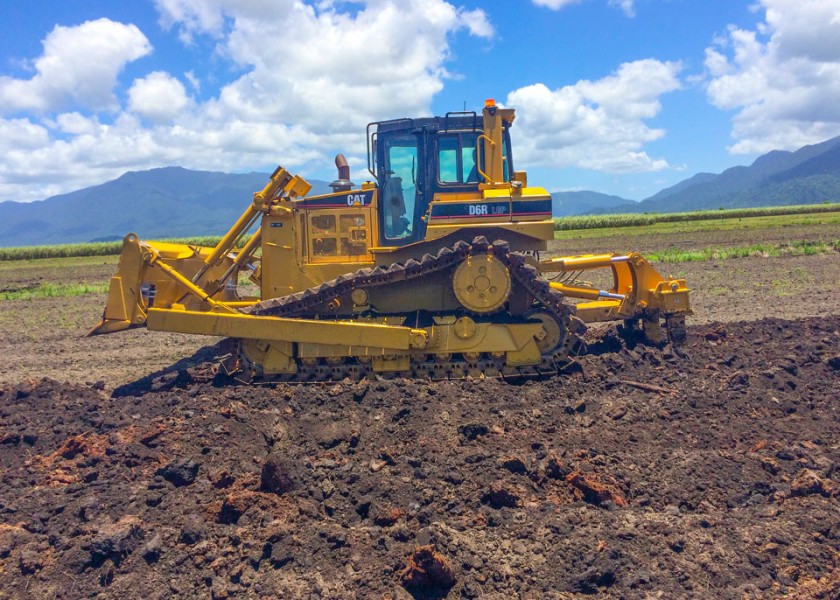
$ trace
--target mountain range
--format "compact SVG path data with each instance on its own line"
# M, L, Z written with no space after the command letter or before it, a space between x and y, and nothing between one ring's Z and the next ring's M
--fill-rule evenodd
M187 170L177 166L137 172L129 172L110 182L31 203L0 202L0 246L36 245L117 240L132 230L150 238L178 237L223 234L241 214L254 192L263 188L270 175L263 173L233 174ZM699 173L642 201L635 201L590 191L558 192L552 193L554 216L639 212L679 212L692 210L817 203L840 200L840 137L794 151L773 151L758 158L749 166L736 166L719 174ZM310 180L313 186L311 194L330 192L327 181Z
M556 215L603 214L620 212L633 213L657 213L802 204L840 201L840 136L821 143L803 147L796 151L772 151L759 157L749 166L735 166L719 174L699 173L640 202L588 192L561 192L553 194Z
M36 245L121 240L128 232L137 232L150 239L224 234L248 206L254 192L261 190L269 180L269 174L262 173L232 174L217 172L193 171L178 167L167 167L129 173L103 184L29 203L0 202L0 246ZM313 195L331 191L326 182L311 180Z

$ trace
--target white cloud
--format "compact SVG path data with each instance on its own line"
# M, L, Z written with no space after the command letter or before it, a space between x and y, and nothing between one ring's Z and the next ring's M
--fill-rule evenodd
M66 69L98 82L98 94L84 93L86 110L43 90L74 90L53 70L38 68L30 96L43 101L17 102L13 110L31 110L26 119L0 120L0 132L15 131L18 138L29 132L39 141L26 150L0 137L0 199L29 200L98 183L129 170L173 164L194 168L230 171L273 168L278 163L297 171L328 168L336 151L347 152L352 164L364 164L365 141L364 128L369 121L401 116L429 114L432 99L445 85L452 36L459 32L486 39L494 35L493 27L481 9L467 10L445 0L377 0L307 3L289 0L156 0L163 24L174 29L186 43L207 35L216 46L216 61L233 63L238 76L223 86L216 96L202 103L192 99L182 83L170 73L154 72L135 80L126 94L126 104L120 112L95 112L118 108L113 92L117 74L126 62L151 50L147 40L136 28L103 20L92 22L113 33L119 61L88 45L84 61L73 48L65 48L74 62ZM86 24L77 28L58 27L49 37L38 65L57 55L52 51L55 33L95 33ZM97 62L109 63L108 77L95 78ZM193 72L182 76L198 92L199 81ZM134 44L116 44L121 38L113 32L137 32L125 37Z
M24 111L42 112L69 107L112 110L119 108L113 92L118 75L126 64L150 53L152 48L147 39L137 27L102 18L73 27L56 26L43 42L44 52L34 63L35 75L27 80L0 76L0 114L9 114Z
M427 113L433 96L442 89L447 73L444 65L449 56L448 37L456 31L465 27L472 35L492 36L492 28L481 11L461 11L444 0L371 0L354 16L329 7L321 12L308 5L289 3L261 18L236 17L225 47L231 58L239 64L252 67L250 72L224 89L219 98L219 110L246 118L284 119L320 132L326 130L354 130L376 118ZM280 27L295 32L295 38L305 43L291 43L283 36L264 36L267 27ZM324 120L324 112L328 107L330 119Z
M42 147L49 142L48 130L44 127L33 123L27 119L16 119L6 120L0 119L0 151L8 152L16 149L24 151L34 150Z
M535 5L542 6L549 8L553 10L558 10L566 6L578 3L582 0L532 0Z
M478 37L491 38L495 33L494 28L484 11L480 9L475 9L470 11L459 9L459 17L462 24L468 29L470 33Z
M538 6L543 6L553 10L559 10L573 4L579 3L583 0L532 0L533 3ZM609 5L620 7L629 18L635 16L634 1L636 0L608 0Z
M180 32L180 38L184 43L191 44L193 32L206 33L213 35L221 35L224 22L224 16L222 10L223 1L208 0L203 2L197 2L190 0L154 0L160 16L160 22L166 29L178 25Z
M77 112L59 114L56 120L56 129L64 134L75 135L96 135L101 129L101 125L96 117L87 117Z
M615 6L619 6L625 13L629 17L635 16L634 0L609 0L609 4Z
M197 76L195 75L193 71L188 71L184 73L185 79L189 82L192 87L196 92L200 92L201 88L201 82Z
M128 109L157 123L162 123L170 121L189 105L189 100L186 94L186 90L181 82L167 73L156 71L143 78L134 81L128 93L129 98Z
M793 149L840 135L840 43L840 0L760 0L760 5L765 11L765 20L753 31L730 27L729 36L706 50L706 67L709 77L707 92L710 102L721 109L738 111L733 120L732 135L736 142L728 149L733 153L762 153L774 149Z
M514 90L508 95L506 104L517 109L516 126L512 129L517 149L517 161L529 164L556 168L575 167L613 172L633 172L656 171L668 168L666 160L650 158L642 149L645 144L661 138L666 132L646 126L644 120L655 117L661 111L660 96L680 88L679 78L680 64L647 59L621 65L616 73L596 81L585 80L553 91L541 83Z

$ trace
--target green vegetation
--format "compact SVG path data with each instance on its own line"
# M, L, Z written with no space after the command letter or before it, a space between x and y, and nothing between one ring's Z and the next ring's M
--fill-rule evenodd
M833 213L840 213L840 203L824 203L826 204L785 206L743 209L728 209L697 211L680 213L624 214L576 216L555 218L555 231L565 231L649 226L661 223L678 223L700 221L765 217L776 217Z
M584 229L555 231L555 239L596 239L630 235L641 236L649 236L663 234L763 229L796 226L826 225L831 224L840 225L840 212L790 215L760 216L744 218L723 218L711 220L664 222L660 222L649 225L603 227L595 229Z
M0 248L0 261L9 261L54 258L100 256L108 256L119 255L123 244L121 240L111 242L96 242L47 246L28 246ZM205 236L177 239L164 239L159 241L200 246L215 246L221 240L221 236ZM239 243L243 244L247 242L248 237L244 237Z
M79 296L87 294L102 294L107 292L110 283L89 284L63 284L43 283L18 289L14 289L0 290L0 300L30 300L40 298L66 297Z
M15 274L24 269L30 274L40 275L46 272L50 276L53 270L71 267L77 268L92 269L106 265L112 265L108 271L109 275L113 273L119 260L118 254L108 256L87 256L63 257L40 259L19 259L0 261L0 277L5 277L5 274Z
M594 215L555 218L555 239L564 239L606 237L628 234L627 228L639 228L631 233L640 235L694 231L725 230L784 226L789 225L809 225L819 223L840 224L840 202L822 204L688 212L684 213ZM75 257L118 256L122 247L122 241L114 241L42 246L29 246L0 248L0 262ZM190 245L213 247L220 241L221 235L175 239L165 239L160 241ZM249 236L244 236L240 244L246 243Z
M822 254L834 251L840 251L840 239L828 243L805 241L797 241L780 244L755 244L748 246L729 248L708 248L700 250L686 250L672 249L661 252L646 252L644 257L655 262L692 262L710 260L720 260L753 256L776 257L787 255L793 256Z
M791 297L803 292L809 288L813 289L815 281L813 274L805 269L797 268L788 272L784 278L780 279L774 279L771 283L773 294L778 297Z

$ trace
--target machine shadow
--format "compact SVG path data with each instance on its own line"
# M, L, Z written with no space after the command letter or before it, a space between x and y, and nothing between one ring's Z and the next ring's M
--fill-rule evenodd
M153 392L167 391L176 388L184 388L198 380L192 371L200 371L208 375L200 377L201 381L212 381L214 385L220 379L214 375L214 366L218 364L235 349L235 343L230 339L223 339L215 344L202 347L192 355L181 359L171 365L133 381L119 386L112 392L111 397L116 398L130 396L138 396Z

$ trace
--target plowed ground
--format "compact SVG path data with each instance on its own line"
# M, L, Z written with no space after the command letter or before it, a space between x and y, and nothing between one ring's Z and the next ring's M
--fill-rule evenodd
M90 340L76 338L98 298L78 302L62 319L74 337L49 333L63 307L56 299L46 326L10 316L28 314L24 306L0 305L6 369L0 393L0 598L647 598L836 598L840 596L840 292L837 255L677 265L696 292L688 342L680 349L625 342L610 327L590 332L591 351L567 375L528 383L487 380L448 382L373 381L305 386L244 387L202 379L203 365L226 350L223 344L198 350L201 343L142 331Z

